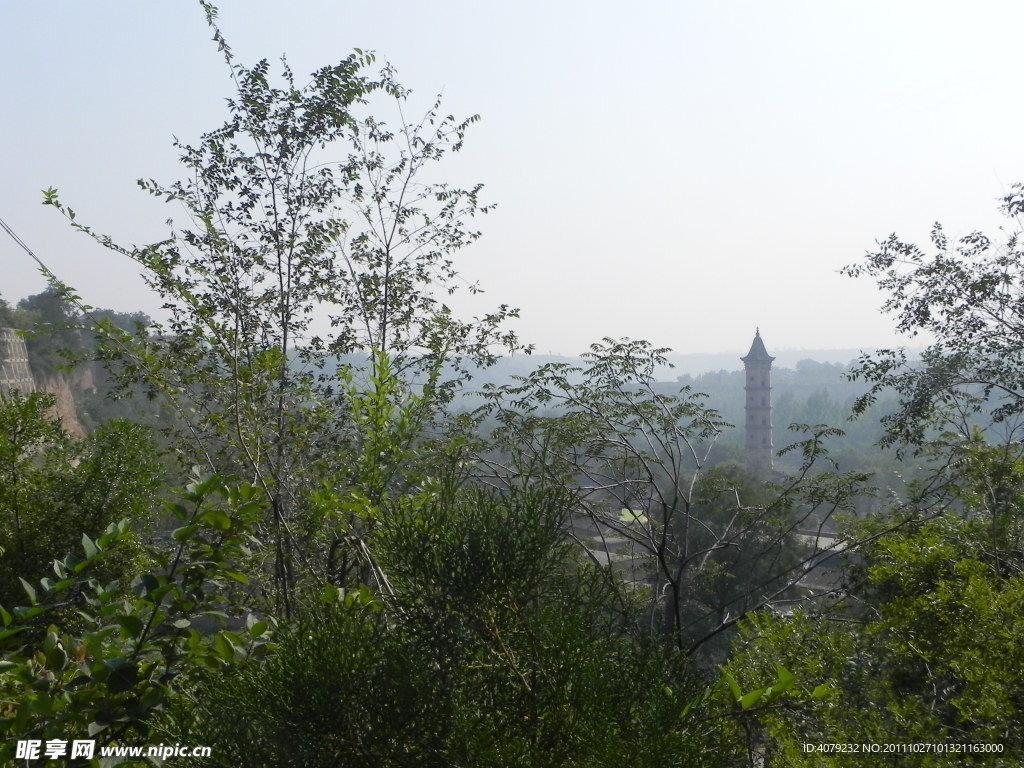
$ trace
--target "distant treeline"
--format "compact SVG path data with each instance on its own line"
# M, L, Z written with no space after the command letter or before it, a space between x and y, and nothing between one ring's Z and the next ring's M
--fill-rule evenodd
M796 363L795 368L775 367L772 372L774 443L777 452L800 438L789 430L789 424L824 424L842 429L845 435L833 439L829 449L842 468L875 472L884 483L897 482L895 457L876 448L882 433L879 418L896 407L896 401L883 398L858 419L851 419L854 401L868 389L863 382L851 380L847 373L853 366L805 359ZM81 329L100 318L128 331L151 322L143 312L123 313L110 310L91 310L88 322L65 297L50 289L12 304L0 299L0 325L26 331L32 373L38 378L53 375L67 365L70 356L93 368L92 385L89 392L74 392L81 422L88 431L108 419L126 417L156 425L162 421L158 406L139 398L112 400L107 378L100 365L90 362L91 333ZM745 383L743 370L717 370L696 375L686 374L658 385L668 395L686 386L707 396L707 404L718 411L732 427L723 431L711 453L711 463L743 462ZM579 365L581 358L547 355L521 355L502 358L489 368L469 367L464 396L453 404L457 410L471 410L481 402L470 394L491 386L504 386L548 363ZM784 471L796 461L783 456L777 462ZM361 365L360 361L346 357L338 360L338 365Z

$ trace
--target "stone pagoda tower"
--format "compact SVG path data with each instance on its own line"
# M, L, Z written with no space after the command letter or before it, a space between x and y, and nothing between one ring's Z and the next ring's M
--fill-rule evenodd
M775 358L769 355L760 336L758 327L749 352L746 356L741 358L745 367L745 422L747 467L756 474L764 475L772 470L773 450L772 432L771 379L771 365Z

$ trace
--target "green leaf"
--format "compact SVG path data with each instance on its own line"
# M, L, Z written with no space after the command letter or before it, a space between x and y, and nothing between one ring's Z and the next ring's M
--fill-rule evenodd
M169 503L171 502L165 504L165 508L171 512L178 520L186 520L189 518L190 514L189 510L183 505L179 503Z
M818 685L811 694L811 700L820 700L838 693L838 690L829 682Z
M108 728L108 724L103 724L93 721L88 724L87 728L87 732L89 736L94 736L100 733Z
M116 542L123 533L120 527L120 523L110 525L104 533L97 539L96 544L99 549L104 550L108 549L112 544Z
M232 580L244 585L248 585L249 581L248 577L243 573L235 571L223 571L223 575Z
M333 604L341 602L343 591L337 586L330 584L326 584L322 589L319 596L321 601L328 604Z
M62 645L58 643L50 647L45 649L46 667L51 670L59 673L64 667L67 661L68 657Z
M90 538L89 536L83 533L82 538L82 546L87 559L95 558L99 554L99 550L94 542Z
M74 579L65 579L52 585L51 593L55 595L59 594L79 582Z
M217 654L223 661L230 662L235 659L237 648L225 631L220 631L216 636L214 642L214 647Z
M6 629L0 632L0 641L28 629L29 628L25 626L21 626L13 629Z
M772 685L772 694L775 696L786 692L792 688L796 681L796 677L790 672L779 664L774 665L778 676L778 682Z
M93 682L92 678L88 675L81 674L75 677L62 687L67 691L73 690L81 686Z
M742 698L742 691L739 685L733 676L727 671L723 670L722 673L732 693L735 700L738 701Z
M22 586L28 597L31 605L36 605L37 601L36 591L30 583L23 578L19 577L19 581L21 582Z
M50 610L50 606L40 605L35 605L30 607L22 607L16 608L14 612L16 617L22 620L28 620L40 615Z
M755 705L764 695L771 688L764 688L751 691L739 698L739 702L741 709L746 710Z
M161 687L150 687L145 690L140 700L142 707L147 710L151 710L158 706L164 699L165 693Z
M212 527L217 530L225 531L230 529L231 525L231 518L227 513L219 509L213 509L207 511L203 516L204 521Z
M109 690L113 693L122 693L131 689L138 683L138 665L126 659L114 659L106 662L107 667L111 670L106 682Z
M132 582L132 591L137 595L141 597L147 597L160 586L159 580L152 574L147 573L138 575Z
M176 541L183 541L190 537L195 531L199 530L202 526L195 524L191 524L175 529L172 534L172 538Z
M52 715L54 711L53 700L50 696L44 693L33 698L30 702L29 707L32 712L45 718L47 718Z
M144 629L144 624L140 617L133 614L128 614L117 616L115 620L117 624L121 626L129 637L136 638L140 637Z

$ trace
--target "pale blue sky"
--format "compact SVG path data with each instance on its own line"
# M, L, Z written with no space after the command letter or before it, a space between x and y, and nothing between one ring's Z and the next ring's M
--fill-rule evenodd
M936 219L952 234L997 227L996 199L1024 175L1018 37L1024 26L1024 2L716 0L624 3L521 0L515 3L221 0L221 25L240 61L287 54L295 72L308 72L361 47L391 61L421 107L442 89L448 111L483 115L447 172L456 183L483 182L498 211L480 221L485 238L458 257L461 271L487 291L468 311L503 302L523 308L518 331L542 352L577 353L602 336L644 337L681 353L746 349L758 324L770 348L869 347L892 343L891 322L877 314L880 297L872 286L836 274L892 231L923 241ZM137 177L178 178L172 134L189 141L221 122L231 86L197 4L185 1L2 2L0 19L6 37L0 55L6 77L0 135L4 149L0 216L91 304L124 310L156 308L129 264L68 231L56 213L39 205L39 189L54 185L84 221L126 242L163 240L168 209L135 188ZM6 236L0 242L0 294L11 301L43 287L30 262Z

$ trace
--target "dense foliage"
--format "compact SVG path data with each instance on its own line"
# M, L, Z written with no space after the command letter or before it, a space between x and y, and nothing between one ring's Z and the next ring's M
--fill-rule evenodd
M163 474L149 430L130 422L109 421L88 437L75 441L49 413L55 399L44 393L22 394L17 391L0 400L0 433L6 437L0 443L0 506L5 512L0 524L0 605L12 606L25 597L18 579L34 581L52 573L51 563L78 547L83 532L97 532L123 519L132 519L140 533L153 523L154 499ZM109 560L102 572L108 576L130 568L132 555L122 551L116 567Z

